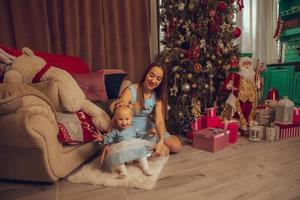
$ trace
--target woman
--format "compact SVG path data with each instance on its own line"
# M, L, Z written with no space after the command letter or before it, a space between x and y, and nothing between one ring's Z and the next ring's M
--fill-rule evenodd
M139 132L148 132L148 129L155 128L157 133L158 138L144 136L155 144L155 151L153 156L166 156L170 152L174 153L178 152L181 148L181 143L178 137L171 135L166 131L165 124L165 108L164 104L165 102L165 98L166 74L162 66L154 63L149 66L140 82L136 84L132 84L125 89L120 98L121 101L124 102L132 103L135 110L132 126L136 127ZM153 112L154 122L150 119Z

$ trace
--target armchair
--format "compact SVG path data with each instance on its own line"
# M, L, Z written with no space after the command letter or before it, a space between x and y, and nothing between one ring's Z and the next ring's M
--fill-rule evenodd
M5 179L12 179L36 181L52 182L64 177L95 153L99 149L97 144L92 142L75 145L64 145L58 141L57 136L58 132L58 128L56 120L56 112L62 112L62 107L58 95L58 89L56 83L52 81L47 81L30 85L22 83L14 84L0 84L0 174L0 178Z

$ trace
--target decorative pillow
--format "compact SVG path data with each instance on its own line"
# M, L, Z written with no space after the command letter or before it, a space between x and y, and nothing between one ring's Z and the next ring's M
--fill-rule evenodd
M59 129L58 137L59 141L63 143L64 144L72 144L70 145L93 141L93 137L92 136L95 132L95 134L99 134L100 133L92 123L91 118L90 116L85 113L81 111L77 111L79 112L71 113L57 113L57 121Z
M76 74L72 74L73 78L75 79L79 86L85 94L87 99L88 99L91 101L105 101L108 99L107 95L103 78L103 74L96 72L92 72L90 73Z
M109 99L117 98L119 95L119 91L122 83L127 74L126 73L125 71L116 69L104 69L96 72L87 73L79 74L72 74L73 78L75 79L79 86L83 91L88 99L94 102L97 101L106 101Z
M123 81L126 76L126 74L122 73L117 73L115 74L105 74L105 86L107 94L108 99L114 99L119 97L119 92L121 85Z
M73 56L60 54L55 54L46 52L34 51L34 54L42 58L49 64L65 70L66 71L70 73L86 73L90 72L88 65L84 62L81 58ZM7 53L16 57L22 55L21 50L0 45L0 48L4 50Z

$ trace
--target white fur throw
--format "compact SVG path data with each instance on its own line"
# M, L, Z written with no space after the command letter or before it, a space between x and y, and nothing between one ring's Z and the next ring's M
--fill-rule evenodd
M123 179L118 178L118 174L116 172L112 173L106 169L103 169L100 165L99 159L96 159L89 163L84 165L80 170L74 173L67 177L67 180L72 183L83 183L97 185L111 186L115 186L133 188L148 190L150 190L154 188L158 179L160 173L164 165L167 163L168 157L159 157L149 160L149 165L151 169L154 173L152 176L145 176L138 165L138 163L132 163L127 165L127 168L129 175L127 178Z

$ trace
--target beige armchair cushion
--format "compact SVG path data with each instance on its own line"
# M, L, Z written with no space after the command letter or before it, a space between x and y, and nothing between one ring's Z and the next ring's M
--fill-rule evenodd
M44 115L47 118L52 122L56 122L55 109L52 103L49 98L39 91L28 85L23 83L9 83L5 84L0 84L0 115L12 113L21 112L21 111Z

